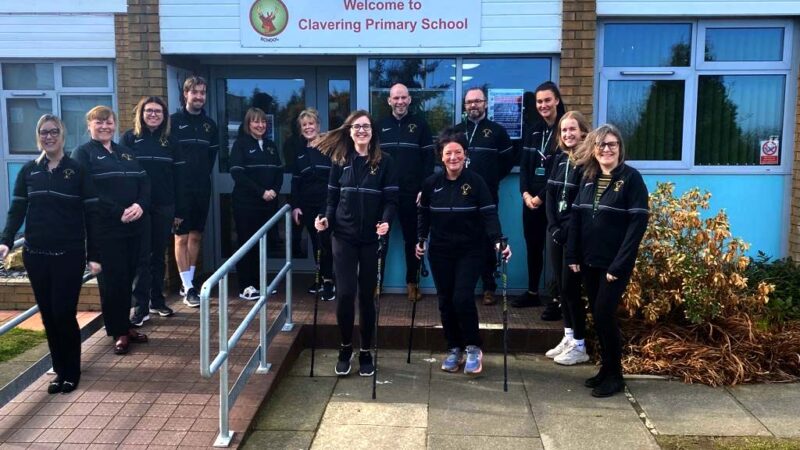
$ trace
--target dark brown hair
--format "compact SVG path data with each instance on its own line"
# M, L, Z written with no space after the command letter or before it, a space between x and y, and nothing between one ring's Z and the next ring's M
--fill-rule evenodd
M370 166L377 166L380 162L382 158L382 154L379 143L378 134L375 129L373 120L367 111L363 110L356 110L347 117L342 126L323 134L310 144L320 150L320 152L330 157L332 162L341 166L345 164L349 155L355 151L355 145L350 135L350 131L353 123L358 119L362 117L367 117L372 128L370 141L368 147L368 162Z

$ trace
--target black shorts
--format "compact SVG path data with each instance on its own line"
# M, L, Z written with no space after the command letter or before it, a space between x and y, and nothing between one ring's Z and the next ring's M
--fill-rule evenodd
M179 226L174 229L174 234L179 235L185 235L193 231L203 233L208 215L211 195L210 192L187 192L186 197L187 201L185 217Z

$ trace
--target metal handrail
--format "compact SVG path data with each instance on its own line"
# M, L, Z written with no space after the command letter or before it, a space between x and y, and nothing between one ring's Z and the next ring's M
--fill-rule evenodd
M224 263L220 266L202 286L200 294L200 369L202 376L209 378L219 371L220 386L219 413L219 433L214 443L214 447L228 447L233 437L233 433L229 427L229 412L253 372L260 373L267 373L272 365L267 362L267 350L278 330L289 331L293 330L292 315L292 283L291 238L292 230L289 205L285 205L272 217L243 245ZM235 266L258 242L259 248L259 285L261 289L259 298L230 337L228 337L228 276ZM254 319L259 316L259 345L248 360L233 386L228 389L229 355ZM283 218L285 222L285 263L271 283L267 286L267 232ZM219 319L218 354L210 362L210 301L211 290L219 284L219 306L218 311ZM267 302L273 289L284 279L286 280L286 299L276 319L267 327Z
M37 304L35 304L27 310L19 314L5 323L0 328L0 337L40 311ZM23 245L24 243L24 238L20 238L14 242L12 247L9 252ZM82 284L83 284L95 277L90 273L83 275Z

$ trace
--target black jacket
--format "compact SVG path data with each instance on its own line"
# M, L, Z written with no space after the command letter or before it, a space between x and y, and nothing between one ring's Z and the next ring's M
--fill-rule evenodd
M648 192L640 173L629 166L623 164L612 170L612 180L596 206L594 202L596 187L596 179L590 180L583 179L574 203L570 221L570 231L568 239L566 260L567 264L578 264L602 269L619 278L629 277L633 269L640 243L646 230L649 215Z
M443 251L481 246L487 233L492 242L498 242L501 236L501 231L496 205L484 180L472 170L465 168L456 180L447 180L445 172L430 176L423 184L418 215L418 238L427 239L430 232L430 248Z
M550 236L556 243L563 246L567 243L569 223L572 208L582 177L582 172L570 159L566 153L561 152L553 157L552 171L546 185L546 199L544 203L547 219L547 229ZM562 201L565 209L558 211Z
M234 143L230 153L230 173L235 183L232 193L232 202L235 206L261 209L265 209L271 206L263 198L264 191L273 190L279 194L283 178L283 169L278 152L274 143L268 139L261 140L263 148L259 146L258 141L249 134L241 134ZM277 199L273 199L270 203L277 204Z
M515 162L513 144L505 128L499 124L484 118L476 124L468 120L463 122L456 126L456 131L465 132L468 144L468 167L483 178L489 188L496 203L500 181L509 174Z
M344 165L332 164L328 186L328 190L326 216L335 236L355 245L371 243L377 241L376 226L378 222L392 223L397 206L399 189L391 155L384 154L379 164L373 167L368 166L366 157L357 156L354 152L348 155Z
M137 160L148 175L151 185L151 207L160 206L177 206L182 207L185 202L176 200L183 198L183 170L186 165L179 144L175 138L171 136L166 139L161 139L160 135L155 135L148 129L144 129L141 136L135 136L133 130L129 130L123 135L121 143L131 149ZM184 218L186 212L181 209L175 209L175 217Z
M87 256L89 261L99 261L96 243L96 208L98 201L88 173L79 163L65 155L56 168L51 173L47 168L48 161L45 156L39 164L35 160L26 163L18 174L15 184L5 229L0 237L0 243L12 247L15 235L25 221L26 228L24 233L26 247L40 251L57 252L87 249Z
M188 113L185 107L170 116L171 124L171 135L179 142L186 164L184 172L185 192L201 192L206 193L211 191L211 181L210 177L219 149L219 138L217 124L202 111L196 115Z
M293 173L291 187L291 203L294 208L300 208L304 210L304 214L324 214L327 192L327 185L330 177L331 161L329 157L320 153L317 148L305 146L296 153L293 166Z
M398 120L391 114L379 123L380 132L379 136L381 150L390 154L394 161L398 175L400 195L416 197L425 178L433 173L434 150L433 139L429 126L424 120L413 115L408 114Z
M553 157L559 152L557 145L557 126L548 127L544 121L539 121L532 127L524 132L523 145L520 161L520 193L528 192L531 196L538 196L542 201L546 201L546 187L552 168Z
M141 219L127 223L122 223L121 218L125 209L136 203L145 211L150 207L150 183L146 173L136 159L132 151L125 146L112 142L112 152L108 152L99 141L92 140L80 146L72 153L72 157L88 170L99 200L97 226L98 238L105 239L130 236L140 233L143 221Z

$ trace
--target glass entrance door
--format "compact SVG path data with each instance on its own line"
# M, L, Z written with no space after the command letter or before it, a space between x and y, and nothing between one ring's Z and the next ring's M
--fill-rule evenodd
M321 131L327 131L332 126L339 126L355 106L355 69L350 67L311 67L300 66L277 68L238 68L220 69L213 78L215 109L221 136L221 145L218 166L215 172L215 193L212 207L214 230L206 235L215 236L214 267L218 266L239 248L231 206L232 179L229 172L229 153L242 125L242 120L248 108L257 107L264 111L268 118L267 136L275 142L285 168L284 181L279 197L280 206L285 204L290 190L291 169L294 153L302 138L296 125L299 112L308 107L315 107L320 113ZM294 269L301 271L313 271L315 266L308 237L295 226L293 243ZM284 226L279 226L269 235L268 244L269 257L276 259L269 265L278 267L282 264L278 259L283 257L284 245Z

